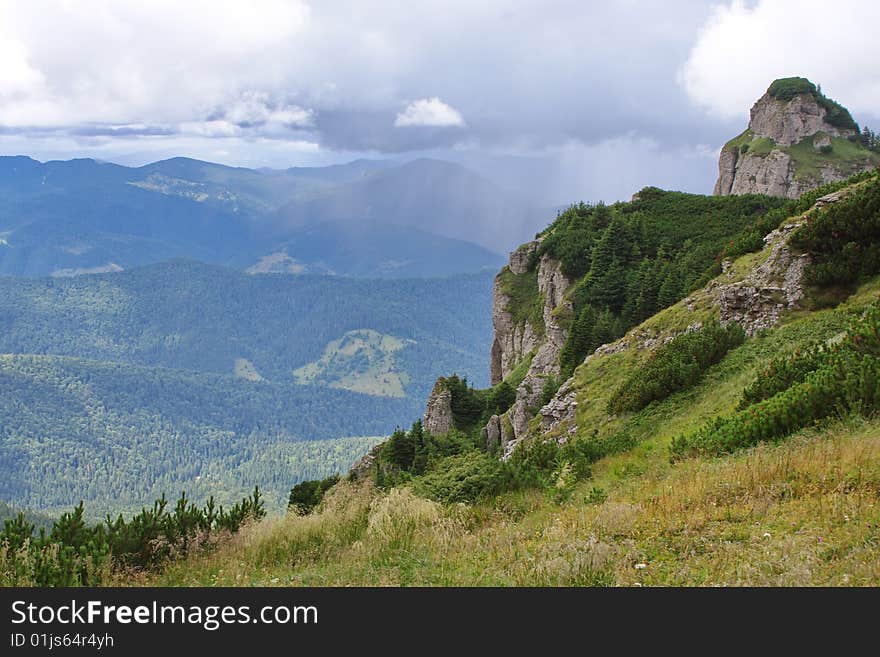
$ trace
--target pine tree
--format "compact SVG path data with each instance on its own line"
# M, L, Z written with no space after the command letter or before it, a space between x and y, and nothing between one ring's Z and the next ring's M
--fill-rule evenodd
M560 357L560 363L563 380L570 377L574 370L597 344L595 342L594 333L597 314L593 306L585 305L577 314L572 324L569 338L563 347Z
M602 310L598 315L593 333L593 343L598 346L614 341L619 336L618 332L619 322L609 310Z
M394 432L388 441L384 451L391 463L405 470L409 470L412 466L415 455L415 445L412 436L402 429L398 428Z
M665 308L673 304L679 300L681 292L681 284L678 271L676 267L669 262L664 269L663 281L658 291L657 304L658 308Z
M412 463L412 470L415 475L423 474L427 466L428 454L428 449L423 428L422 420L418 419L413 423L410 433L411 438L414 445L414 457Z

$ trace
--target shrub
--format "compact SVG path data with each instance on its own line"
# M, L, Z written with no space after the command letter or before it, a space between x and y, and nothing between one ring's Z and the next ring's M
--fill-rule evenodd
M798 77L789 77L775 80L769 87L767 92L770 96L782 101L786 102L792 99L799 94L807 94L814 95L818 93L816 86L806 78Z
M121 515L114 520L109 517L102 523L89 527L84 520L84 508L82 502L71 512L63 514L53 525L48 534L43 530L35 536L33 525L25 521L23 514L12 520L7 520L0 534L0 585L68 586L92 586L100 584L106 571L113 567L136 568L153 567L170 558L184 556L195 547L207 548L221 532L235 533L246 520L264 517L265 509L257 487L251 497L245 498L228 510L216 507L212 497L202 509L191 504L183 492L172 512L167 509L167 501L164 496L155 502L152 509L144 509L127 522Z
M811 254L812 262L806 273L807 283L818 286L856 283L863 278L880 272L880 182L875 174L872 180L816 215L813 220L800 227L792 236L792 245Z
M711 322L700 330L684 332L657 350L612 396L608 405L609 413L619 413L640 410L652 402L664 399L675 392L686 389L698 381L709 366L720 361L729 350L741 344L746 337L743 330L737 323L722 327L716 322Z
M311 480L301 482L293 487L290 492L288 507L294 511L297 515L306 515L312 511L321 501L327 491L339 481L339 475L334 475L321 480Z
M751 405L770 398L795 384L803 381L807 375L820 367L827 358L828 352L820 345L797 350L792 354L788 354L774 359L770 363L752 383L744 389L738 408L743 409Z
M873 171L866 171L854 175L844 180L828 183L805 193L797 199L787 201L783 207L772 209L758 217L751 226L746 228L722 250L717 259L719 263L724 259L734 259L747 253L758 251L764 247L763 239L768 233L777 228L788 218L805 212L813 206L818 198L834 192L856 183L875 178L877 174ZM716 274L721 272L719 268Z
M673 458L699 453L717 454L755 445L760 442L780 439L819 420L841 413L870 413L880 408L880 309L873 305L866 312L864 317L852 325L843 341L824 350L815 350L806 355L794 354L787 365L771 364L774 379L766 384L755 382L746 390L740 410L731 415L717 418L695 432L675 437L671 449ZM750 404L749 399L761 400Z
M824 96L819 88L805 78L799 77L792 77L775 80L766 91L770 96L782 101L786 102L801 94L810 94L826 111L825 122L840 128L860 131L858 126L847 109L838 103Z
M475 390L468 385L467 379L453 375L440 380L437 385L444 384L451 394L451 404L453 419L456 427L461 430L467 432L476 426L485 417L486 405L485 399Z
M412 487L415 492L436 501L444 503L473 502L499 493L512 487L513 481L513 474L508 464L477 451L447 457L440 460L423 476L413 482Z
M509 459L517 486L552 488L556 486L560 472L564 466L568 464L574 481L589 477L591 464L603 457L631 449L637 444L629 432L621 431L601 437L596 430L589 438L577 438L561 444L554 440L540 441L518 446Z
M512 385L506 381L504 381L489 389L486 397L486 413L489 415L500 415L509 409L514 403L516 396L516 391Z

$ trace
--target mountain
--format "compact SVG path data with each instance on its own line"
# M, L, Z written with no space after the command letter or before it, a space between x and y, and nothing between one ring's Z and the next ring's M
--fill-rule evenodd
M752 108L748 129L724 145L719 160L719 177L714 190L715 195L757 193L794 198L825 183L841 180L857 172L868 170L880 165L880 153L876 149L876 140L864 139L869 133L862 133L847 109L826 96L808 79L795 77L775 80Z
M259 383L235 376L57 356L0 354L0 473L0 498L16 506L56 513L68 509L73 499L86 501L91 519L138 509L148 500L185 491L199 503L213 494L219 504L229 505L259 484L272 507L281 510L292 480L323 477L345 469L377 441L368 437L386 434L413 411L413 401L289 383Z
M45 354L234 375L237 363L245 359L261 378L273 382L293 382L293 371L321 357L328 345L353 331L368 330L407 344L393 355L396 370L407 377L406 395L422 396L430 392L434 370L448 366L483 381L490 334L488 307L491 284L490 274L463 275L449 279L365 280L320 276L251 276L225 268L186 261L175 261L117 273L66 278L25 279L0 276L0 353Z
M649 216L658 209L719 200L651 191L639 193L655 207L624 204L611 208L610 222L590 207L560 217L537 243L515 251L507 271L518 280L535 273L540 286L508 285L504 306L520 323L516 335L538 334L528 352L516 354L502 380L489 389L475 390L453 375L439 379L427 404L425 421L396 432L355 465L351 478L334 484L311 514L269 520L205 557L169 563L148 581L160 585L249 584L610 586L675 585L877 585L877 465L880 461L880 365L880 258L859 256L880 251L880 177L869 172L755 214L754 225L766 228L765 241L724 253L720 267L678 291L687 296L654 313L619 337L578 356L572 373L534 406L522 432L511 433L517 417L504 409L541 383L534 364L545 356L544 382L565 371L561 351L546 346L575 335L582 287L596 275L567 270L566 257L581 243L594 243L593 256L632 249L630 240L619 242L609 228L630 206ZM720 235L706 239L720 249L730 240ZM500 417L500 432L482 423Z
M502 189L458 164L428 159L420 159L397 166L382 169L353 181L335 194L318 196L308 200L296 200L278 210L275 219L282 226L299 225L320 217L323 221L365 224L384 223L407 229L428 230L447 238L468 240L495 251L505 250L532 236L545 217L553 215L545 208L536 207L513 193ZM467 258L468 252L459 254Z
M546 213L460 166L428 159L408 163L360 161L330 167L256 171L178 157L134 168L86 159L41 163L26 157L1 157L0 168L0 274L65 276L118 271L175 258L188 258L260 273L324 273L383 278L432 277L497 268L501 261L497 251L532 234Z
M451 370L485 386L490 337L491 274L471 274L442 279L367 280L321 276L253 276L222 267L187 261L175 261L114 273L61 278L0 278L0 499L14 505L39 510L63 508L72 500L85 499L96 513L129 509L154 496L184 489L197 500L211 494L229 504L258 483L277 509L294 479L328 475L346 468L376 441L353 437L384 435L416 414L438 375Z
M702 196L644 187L627 203L571 206L534 239L511 252L479 314L491 311L493 328L486 385L448 369L432 384L422 418L380 439L355 444L365 452L346 476L322 478L295 485L285 515L261 520L255 500L250 525L239 522L231 529L213 517L213 506L190 509L200 529L185 531L185 513L146 512L127 523L108 520L91 534L95 538L72 576L69 554L81 542L51 536L25 544L28 528L4 530L6 539L24 547L0 560L0 582L38 584L112 584L132 575L125 567L141 556L152 567L136 577L153 585L878 585L877 494L880 492L880 171L863 171L792 198L756 194ZM10 379L28 378L27 395L9 398L7 420L0 427L43 412L35 399L78 409L57 437L72 434L80 450L60 465L74 471L108 440L78 441L68 426L87 431L105 418L104 407L134 411L106 435L126 437L114 444L113 459L141 458L143 447L125 451L138 433L125 430L139 406L126 407L126 391L158 373L107 376L106 367L57 356L5 356ZM400 404L408 382L392 365L420 341L384 324L344 330L289 375L307 389L320 384L336 394L352 395L352 414L370 410L354 401L379 390L380 404ZM233 362L234 387L222 388L219 393L189 380L189 372L162 384L163 423L208 408L221 420L246 399L250 405L284 404L286 400L241 392L273 384L277 376L265 362L240 356ZM202 493L245 474L281 477L276 456L294 442L252 442L266 427L255 427L234 451L226 454L206 432L195 453L218 456ZM468 320L468 309L458 297L443 301L453 312L423 305L392 307L391 315L405 314L405 325L451 321L433 337L446 345ZM43 449L39 430L18 441L0 463L28 454L35 465L28 480L64 480ZM48 291L28 288L6 310L25 305L30 318L58 304ZM277 411L270 437L326 418ZM131 295L110 295L100 305L91 296L64 307L103 309L110 317L123 317L113 306ZM169 435L171 470L183 469L193 460L186 442ZM198 536L206 552L174 558ZM467 294L457 277L446 282L446 295ZM354 285L352 299L380 283L345 281ZM78 332L60 336L61 343L88 343ZM172 348L178 335L170 333L152 351ZM113 281L126 275L88 276L73 280ZM823 120L845 121L833 105ZM114 349L109 339L89 348ZM23 329L13 332L19 341L30 339ZM62 530L80 510L58 522ZM234 540L223 540L227 531L241 532Z
M319 223L309 223L287 226L279 237L279 241L264 249L253 264L245 270L249 273L316 273L335 274L368 278L385 278L440 277L463 272L492 271L501 260L499 256L469 241L448 238L418 229L373 222L330 220Z

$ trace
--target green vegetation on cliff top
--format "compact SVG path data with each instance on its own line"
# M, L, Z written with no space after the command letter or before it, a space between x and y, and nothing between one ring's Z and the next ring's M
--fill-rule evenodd
M828 98L811 82L805 78L797 77L776 79L770 86L767 91L770 96L784 102L788 101L801 94L810 94L826 111L826 122L838 128L854 130L858 132L859 128L847 109L835 101Z

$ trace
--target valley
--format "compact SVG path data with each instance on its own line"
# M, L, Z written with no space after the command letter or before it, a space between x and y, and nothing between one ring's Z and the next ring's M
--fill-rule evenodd
M485 372L491 332L487 309L491 295L491 274L470 274L445 279L373 280L320 276L253 276L222 267L177 260L118 273L59 278L0 278L0 466L3 476L0 499L20 507L60 512L74 499L87 501L90 517L138 509L148 499L185 490L197 501L213 495L227 505L259 484L273 510L281 510L290 487L298 481L346 471L377 439L348 437L385 435L418 413L437 375L451 369L477 383L488 381Z

